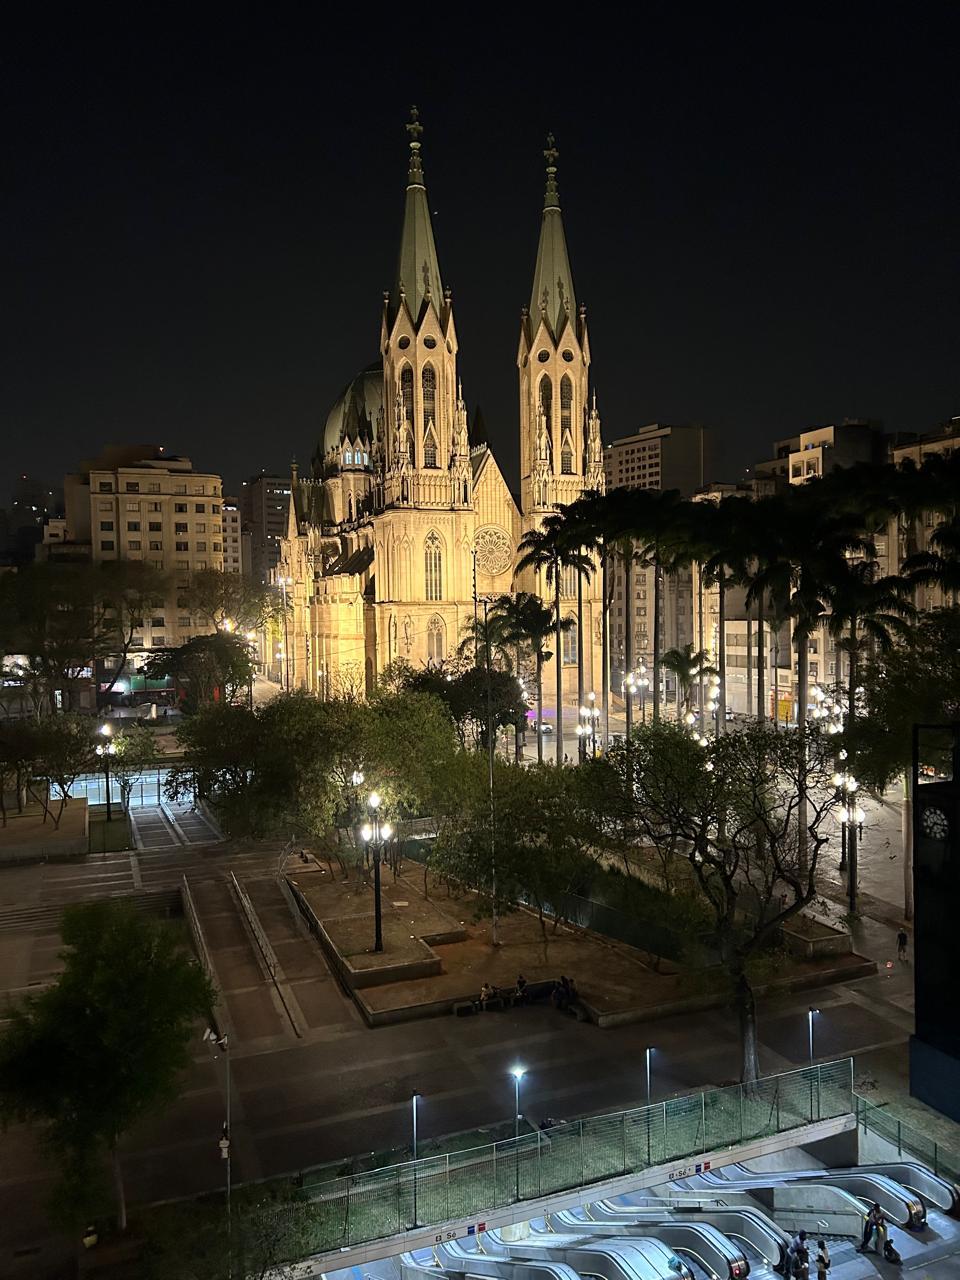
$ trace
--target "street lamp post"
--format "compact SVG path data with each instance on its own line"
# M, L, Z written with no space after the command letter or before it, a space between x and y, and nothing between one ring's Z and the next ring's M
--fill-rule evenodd
M808 1031L809 1059L811 1066L814 1061L814 1017L820 1013L819 1009L812 1007L808 1009Z
M652 1080L651 1063L653 1050L653 1046L647 1046L645 1050L646 1088L647 1114L646 1118L647 1138L647 1161L649 1166L651 1162L651 1138L652 1114L650 1110L652 1103Z
M99 728L98 733L105 740L96 746L96 754L102 759L105 777L106 803L106 820L108 824L112 819L110 769L110 756L116 753L116 745L111 741L112 727L105 723Z
M520 1200L519 1173L519 1136L520 1114L520 1082L527 1070L518 1064L510 1070L514 1080L515 1090L515 1180L516 1201Z
M381 857L383 845L392 836L392 828L389 823L380 823L379 812L382 801L378 793L374 791L370 795L367 802L371 817L371 821L365 824L361 831L362 838L373 849L374 865L375 952L383 952L381 886Z

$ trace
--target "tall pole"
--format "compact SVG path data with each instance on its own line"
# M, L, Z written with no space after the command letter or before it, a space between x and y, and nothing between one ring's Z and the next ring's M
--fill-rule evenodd
M382 921L381 880L381 861L382 845L380 834L379 819L375 817L374 858L375 935L375 952L383 952Z
M603 752L608 750L610 738L609 711L610 697L610 663L608 577L608 554L606 541L604 541L601 563L602 575L602 602L601 625L602 649L601 657L602 669Z
M488 601L486 596L483 601L486 681L487 693L487 719L488 775L490 823L491 889L492 893L492 940L494 946L499 946L499 922L497 900L495 816L494 779L494 744L492 702L492 684L488 613ZM542 731L538 724L538 734Z
M412 1148L414 1161L418 1160L418 1121L417 1106L419 1095L415 1093L412 1096Z
M814 1061L814 1016L820 1011L811 1007L808 1011L808 1030L809 1052L809 1059L811 1066Z
M702 565L698 560L697 565L698 621L698 650L701 656L699 663L698 687L699 705L699 731L702 736L706 736L706 727L704 701L704 676L703 672L704 634Z
M478 610L477 571L477 550L474 546L471 551L472 559L472 582L474 626L475 666L478 665L478 657L477 648L479 631Z
M651 1073L651 1063L652 1047L648 1046L645 1051L646 1077L646 1089L647 1107L651 1105L652 1098L651 1083L652 1078Z
M106 821L109 823L112 819L111 796L110 774L109 761L109 745L104 748L103 754L105 777L106 801Z
M518 1202L520 1198L519 1175L519 1125L520 1121L519 1098L520 1080L523 1073L518 1070L513 1071L515 1087L515 1197Z
M646 1124L647 1136L647 1161L649 1166L651 1162L651 1131L652 1117L650 1109L652 1102L651 1077L651 1065L652 1047L647 1046L645 1052L646 1074L646 1086L647 1108Z
M577 625L578 707L582 707L584 703L584 666L583 643L583 571L577 569ZM583 761L586 757L586 742L582 733L579 738L578 747L579 760Z
M634 630L636 617L633 584L633 543L629 541L625 544L626 550L624 565L625 583L625 684L625 733L628 743L633 725L633 708L629 685L633 678L634 658Z

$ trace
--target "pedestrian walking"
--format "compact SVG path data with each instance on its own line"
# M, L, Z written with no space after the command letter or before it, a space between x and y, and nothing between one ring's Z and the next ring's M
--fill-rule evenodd
M828 1274L831 1264L829 1249L825 1240L822 1239L817 1242L816 1268L817 1272L817 1280L827 1280Z
M876 1231L879 1243L880 1235L885 1223L885 1219L878 1203L875 1201L865 1220L862 1242L858 1248L858 1252L865 1252L868 1247Z
M897 934L896 943L897 941L897 959L903 961L907 960L908 934L902 925Z

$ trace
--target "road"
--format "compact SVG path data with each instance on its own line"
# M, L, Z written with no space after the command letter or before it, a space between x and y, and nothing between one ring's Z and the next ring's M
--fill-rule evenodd
M511 1114L513 1083L507 1069L518 1060L526 1066L522 1107L535 1118L609 1110L643 1102L643 1050L653 1045L653 1098L739 1078L736 1019L723 1010L602 1031L538 1005L466 1019L442 1018L370 1031L333 980L316 968L303 970L304 942L276 899L273 882L280 845L251 848L221 844L99 856L82 865L17 869L0 874L0 902L58 903L136 889L136 865L143 887L173 886L186 871L202 900L213 943L214 961L233 1006L258 1004L269 1024L246 1023L232 1051L234 1174L237 1181L287 1173L359 1152L385 1148L407 1142L411 1094L418 1092L421 1137L493 1123ZM807 1060L807 1008L817 1007L817 1056L861 1055L866 1072L874 1063L900 1070L912 1024L912 981L908 966L896 965L850 985L783 995L760 1002L760 1054L764 1071L779 1071ZM132 1202L189 1194L222 1186L223 1167L217 1146L226 1107L223 1058L214 1060L198 1029L192 1064L177 1101L165 1114L139 1127L123 1143L123 1163ZM0 1182L0 1275L27 1274L70 1244L49 1234L42 1202L49 1187L49 1169L31 1133L16 1126L6 1134ZM267 989L223 879L229 868L247 885L308 1025L301 1039L286 1028ZM860 928L859 947L885 964L894 957L894 930L866 921ZM39 971L56 963L50 935L36 934L32 956ZM14 944L0 932L0 964L8 972Z

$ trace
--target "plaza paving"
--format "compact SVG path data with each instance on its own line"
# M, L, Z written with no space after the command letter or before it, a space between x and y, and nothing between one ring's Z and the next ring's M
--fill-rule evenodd
M301 968L308 944L269 889L280 843L253 848L222 844L97 856L82 864L11 869L0 874L0 904L54 907L67 901L176 884L185 871L196 888L221 884L229 867L246 883L262 881L253 894L310 1033L298 1038L278 1015L272 997L262 1006L265 984L233 906L212 889L212 906L224 909L214 959L230 1000L241 1007L252 990L266 1024L262 1034L239 1035L232 1055L234 1176L237 1181L295 1172L350 1154L402 1146L409 1141L410 1096L419 1092L422 1137L497 1123L512 1114L513 1083L507 1069L518 1060L526 1066L521 1109L534 1120L602 1112L637 1105L644 1097L644 1049L653 1044L653 1097L658 1099L740 1077L734 1016L722 1009L601 1031L544 1007L526 1007L464 1020L451 1018L368 1030L331 975L306 976ZM904 1107L906 1041L913 1023L912 969L895 961L894 928L867 917L854 928L857 949L879 961L879 973L852 983L760 1000L760 1052L763 1071L772 1073L806 1062L808 1008L817 1007L816 1052L820 1059L856 1054L858 1087ZM195 1193L222 1185L223 1167L217 1146L225 1107L226 1065L201 1042L199 1027L194 1060L177 1102L165 1115L142 1126L124 1142L123 1160L132 1202ZM31 1133L16 1126L2 1138L4 1158L0 1164L0 1275L26 1274L71 1246L46 1227L43 1199L49 1187L49 1169ZM56 972L56 929L26 933L0 932L2 987L26 987ZM887 873L884 841L899 831L898 817L882 815L866 824L862 882L871 896L889 895L889 911L896 912L899 866ZM930 1118L942 1137L960 1149L955 1126Z

